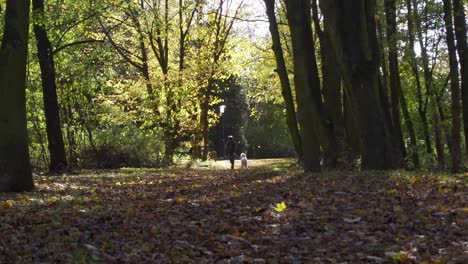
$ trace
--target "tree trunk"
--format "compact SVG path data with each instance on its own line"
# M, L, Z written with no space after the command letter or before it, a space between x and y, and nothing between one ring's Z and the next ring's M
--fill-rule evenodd
M433 114L433 120L435 135L435 144L437 156L438 164L439 168L441 169L445 168L445 156L444 149L442 141L442 131L440 119L439 115L437 113L436 97L435 90L433 86L433 77L431 69L429 63L429 55L427 50L427 46L424 40L423 33L423 29L426 37L428 33L428 27L422 25L420 16L416 16L416 25L415 29L418 36L419 45L421 48L421 54L422 64L424 79L424 84L428 98L427 99L430 104L431 109ZM413 7L415 12L417 13L418 7L418 1L413 0ZM425 16L425 25L428 25L427 16ZM427 0L425 3L427 4Z
M27 57L28 52L29 12L30 2L27 0L7 0L6 4L4 32L0 49L0 165L0 192L21 191L28 191L33 189L34 185L32 177L28 147L28 137L27 132L25 86Z
M413 165L415 169L419 169L421 165L420 162L417 146L417 140L413 122L411 118L403 91L400 86L400 91L399 96L400 94L401 109L404 117L405 125L408 131L408 134L410 138L410 143L411 147L409 151L411 154Z
M305 171L310 171L317 172L321 170L320 159L320 142L327 153L334 153L330 150L331 146L328 136L333 136L326 132L324 117L323 105L317 66L316 63L315 51L313 50L314 44L311 25L310 6L310 1L306 0L287 0L286 5L288 22L291 34L291 40L293 49L294 71L294 78L299 114L299 120L303 145L303 150L304 154L303 165Z
M444 148L442 140L442 126L438 112L435 100L435 96L432 96L431 101L432 117L434 132L434 138L437 157L438 169L442 170L446 168L445 161L445 155Z
M403 167L406 156L406 149L404 145L403 137L400 124L394 124L394 121L392 113L396 111L399 115L399 107L392 104L396 101L388 97L394 96L394 91L391 90L390 83L390 76L388 68L388 61L385 50L384 45L384 40L385 36L382 29L382 21L376 21L378 39L379 51L381 60L380 65L382 69L382 74L379 74L379 89L380 103L381 101L385 121L387 125L392 137L391 141L395 143L395 148L391 151L395 151L392 156L399 157L400 160L397 163Z
M337 153L324 153L325 158L329 167L342 167L352 160L348 160L345 153L346 143L343 110L341 76L338 67L335 66L337 62L335 54L331 46L330 37L330 25L326 18L323 22L324 30L320 29L320 24L318 11L317 0L312 0L312 18L314 22L315 30L318 36L320 44L321 67L322 75L322 91L324 103L324 111L327 113L331 120L332 125L330 129L334 134L334 140L336 140L336 149L329 149Z
M457 40L457 48L461 71L460 73L461 79L462 108L463 112L463 119L466 150L468 154L468 87L468 55L467 32L467 27L465 17L465 12L463 2L465 1L457 0L453 0L454 23L456 40Z
M397 38L396 9L396 5L395 0L385 0L386 28L387 36L388 54L389 82L390 86L392 118L393 127L395 131L395 135L397 136L400 147L404 157L406 157L406 150L403 138L401 125L400 110L400 97L399 93L401 90L401 85L399 72L399 68L397 48Z
M202 94L200 96L201 100L200 111L201 109L200 124L202 136L202 150L201 155L202 153L201 159L205 162L208 158L209 136L208 130L209 128L209 116L208 118L209 110L209 106L210 98L209 94L212 88L212 86L213 80L209 80L209 83L206 89L204 89Z
M354 165L361 154L363 145L362 140L361 132L359 128L358 120L353 107L353 103L349 99L349 97L346 92L351 90L351 88L347 88L345 84L343 84L344 88L343 97L343 110L345 126L346 137L348 149L346 148L347 160L350 161L351 169L355 167Z
M414 168L418 169L420 166L420 162L417 147L417 141L413 123L409 113L406 101L401 84L399 69L399 65L397 47L397 41L396 39L397 35L396 12L395 0L386 0L387 16L387 34L389 50L390 85L392 90L392 104L398 102L401 108L410 140L410 150L409 150ZM392 108L394 116L399 115L398 109ZM394 122L399 122L400 116L394 118ZM393 97L398 95L398 99ZM398 108L398 105L393 106ZM404 145L404 142L400 143ZM401 125L399 129L401 130Z
M429 127L427 117L427 105L428 95L424 100L422 93L422 86L417 63L416 60L416 55L414 51L415 44L414 35L414 25L413 18L414 14L412 6L411 0L406 0L407 12L407 16L408 36L409 42L408 53L413 74L415 76L417 89L418 105L418 113L420 117L421 121L426 149L426 152L429 154L433 153L432 145L430 135Z
M286 113L286 120L289 131L292 138L296 153L301 161L303 154L302 145L302 141L297 122L294 102L287 70L280 38L275 12L275 0L264 0L266 5L266 11L270 25L269 28L272 37L273 49L275 55L277 66L277 72L281 83L282 93L285 105Z
M351 88L346 92L350 102L354 104L355 113L358 117L361 132L362 150L362 169L383 169L396 168L402 165L397 163L402 158L397 156L400 151L395 151L395 144L393 135L385 119L384 111L379 93L379 78L378 71L380 55L377 41L375 15L375 3L371 1L330 0L320 2L324 16L329 18L332 24L331 28L333 32L331 41L338 58L338 65L341 69L344 81L350 84Z
M41 75L43 92L44 108L46 123L46 128L50 158L49 172L59 173L65 170L68 165L66 158L65 148L62 134L57 95L55 66L52 46L47 34L44 22L45 17L44 8L44 0L33 0L34 31L36 40L39 62L41 70Z
M461 101L458 71L458 64L456 52L455 40L452 22L452 5L451 0L443 0L445 25L446 31L446 37L449 56L451 91L452 102L451 106L452 114L451 148L451 156L452 162L451 173L456 173L460 170L462 156L461 151Z
M435 92L435 96L437 107L437 112L440 118L441 124L442 124L446 123L447 119L443 107L444 102L442 101L442 97L443 97L448 85L450 77L450 74L446 80L446 84L442 87L440 92L436 91ZM451 135L450 128L443 126L443 133L446 139L448 148L450 151L452 146L451 143Z

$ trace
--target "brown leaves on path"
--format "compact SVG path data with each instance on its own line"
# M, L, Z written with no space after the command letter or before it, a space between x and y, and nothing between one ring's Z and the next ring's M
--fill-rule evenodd
M265 163L263 167L243 171L236 170L120 171L65 177L40 177L36 182L37 190L30 193L0 195L0 263L40 263L44 262L63 263L181 263L340 263L410 263L414 262L441 263L468 263L468 229L467 176L442 177L375 172L360 173L340 172L317 174L304 174L280 164Z

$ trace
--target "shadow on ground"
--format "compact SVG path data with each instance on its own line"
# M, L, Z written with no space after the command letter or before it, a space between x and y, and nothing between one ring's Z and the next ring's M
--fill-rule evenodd
M333 172L318 174L303 174L287 160L252 162L249 170L207 169L163 171L116 171L72 177L43 177L37 180L37 191L25 194L2 194L0 210L0 263L41 262L88 263L93 262L116 263L302 263L385 263L389 262L467 263L468 250L467 185L463 179L440 178L424 175L405 176L398 173L369 172L365 173ZM286 209L277 206L284 202Z

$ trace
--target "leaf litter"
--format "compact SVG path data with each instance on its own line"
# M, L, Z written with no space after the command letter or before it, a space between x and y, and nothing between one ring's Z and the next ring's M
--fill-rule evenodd
M166 172L136 170L112 171L65 177L37 177L35 192L15 194L0 194L0 263L254 263L468 263L468 198L467 177L437 177L414 173L405 177L403 172L328 172L320 174L304 174L295 169L279 169L267 166L246 170L181 170Z

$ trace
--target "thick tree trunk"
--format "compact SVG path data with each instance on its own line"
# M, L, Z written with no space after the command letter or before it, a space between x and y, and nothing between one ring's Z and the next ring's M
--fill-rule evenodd
M443 0L445 25L446 31L446 37L449 56L450 72L451 95L452 99L451 109L452 113L451 149L451 155L452 163L451 172L454 173L458 172L460 168L462 156L461 151L461 101L458 71L458 64L456 52L455 40L452 21L452 5L451 0Z
M357 117L353 108L353 103L350 101L346 91L350 91L352 88L346 88L344 83L345 88L343 94L343 110L345 126L346 137L348 149L346 149L347 156L349 161L354 165L356 161L362 153L362 146L363 146L362 142L361 131L360 131Z
M335 143L329 138L334 136L325 125L325 121L332 125L330 120L326 117L323 109L323 105L315 53L313 49L314 43L311 26L310 1L306 0L287 0L286 5L288 22L291 34L291 40L293 49L294 69L294 77L299 114L299 120L302 138L304 155L303 164L305 171L314 171L316 172L321 170L320 159L320 143L326 153L336 153Z
M397 164L401 158L401 152L395 149L394 137L385 119L384 111L379 93L379 80L378 69L380 61L380 56L377 39L375 17L375 6L373 1L365 1L331 0L320 2L324 14L331 22L332 36L331 41L338 59L344 81L351 84L351 89L347 90L348 101L356 105L352 108L358 116L360 128L362 129L361 140L363 144L362 159L362 169L382 169L397 168L403 164Z
M46 123L46 128L50 158L49 172L58 173L64 171L68 165L66 158L65 148L62 134L57 95L55 66L52 46L47 34L44 22L45 17L44 10L44 0L33 0L34 31L36 40L39 62L41 70L41 75L43 92L44 108Z
M4 32L0 49L0 192L21 191L28 191L33 189L34 185L32 177L28 147L28 137L27 132L25 87L27 55L28 54L29 12L30 3L29 0L7 0L6 4Z
M270 25L269 28L272 37L273 49L275 55L277 66L277 71L281 84L283 98L285 103L286 115L286 120L289 131L292 138L296 153L301 161L303 154L302 145L302 141L297 122L294 102L287 70L280 38L277 21L275 13L275 0L264 0L266 5L266 11Z
M395 135L397 136L402 153L406 158L406 150L403 138L402 130L401 126L400 109L400 97L401 85L399 72L399 68L397 48L397 40L396 7L395 0L385 0L385 10L387 27L386 28L387 35L388 55L389 82L390 86L392 118L393 127L395 131Z
M467 29L464 6L463 3L465 1L457 0L453 0L454 23L456 40L457 40L457 48L461 71L460 73L461 79L462 108L463 114L463 119L466 150L468 154L468 89L468 54L467 33Z
M337 153L324 153L325 158L329 167L342 167L351 161L347 159L345 152L346 144L343 110L341 77L338 66L336 68L336 57L331 45L329 33L330 29L329 22L325 18L323 22L324 30L320 29L320 24L318 11L317 0L312 0L312 18L314 22L315 30L318 36L320 44L321 67L322 75L322 91L324 103L324 109L330 118L332 126L330 130L334 133L334 137L336 141L336 149L331 150Z

